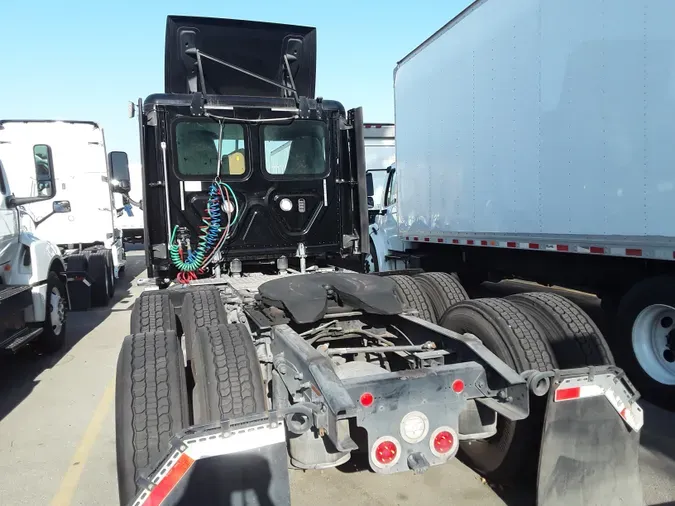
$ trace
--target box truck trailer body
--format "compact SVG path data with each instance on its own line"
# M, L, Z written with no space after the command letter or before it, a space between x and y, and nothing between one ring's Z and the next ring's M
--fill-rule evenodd
M601 296L606 308L612 310L612 332L621 351L616 354L644 390L671 399L675 381L675 284L670 276L675 271L675 143L670 139L675 128L675 35L669 22L675 15L675 3L666 1L603 1L477 0L397 64L394 74L396 139L396 171L390 175L384 210L370 230L381 270L400 268L400 263L421 262L423 267L458 271L471 282L512 276L588 290Z

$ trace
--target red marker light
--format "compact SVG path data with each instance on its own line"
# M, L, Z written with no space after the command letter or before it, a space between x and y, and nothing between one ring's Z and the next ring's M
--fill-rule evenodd
M364 392L360 397L360 402L364 407L368 407L372 405L374 401L374 398L372 394L368 392Z
M452 382L451 387L453 391L459 394L460 393L464 390L465 386L464 382L460 379L456 379Z

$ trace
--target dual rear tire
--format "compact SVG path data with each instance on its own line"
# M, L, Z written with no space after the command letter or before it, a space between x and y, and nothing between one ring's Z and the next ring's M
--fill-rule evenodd
M433 307L435 320L439 325L459 333L469 333L478 337L486 347L516 371L536 370L545 371L554 369L614 364L613 356L604 338L591 318L577 306L563 297L548 293L529 293L514 295L505 299L484 299L470 300L455 275L436 273L425 273L407 279L414 280L426 296L423 300ZM541 433L546 399L531 397L531 414L527 419L516 422L498 416L496 435L487 439L460 443L460 456L472 467L493 481L506 484L526 476L533 477L536 473L540 442ZM422 313L426 306L418 304L419 296L402 301Z
M255 346L245 325L220 323L226 314L216 290L199 290L186 295L181 312L184 334L191 351L190 369L195 382L191 398L186 375L185 361L179 338L176 333L176 311L167 292L149 292L138 298L132 311L131 328L133 333L125 339L118 361L116 399L117 464L120 502L127 505L139 491L136 484L139 477L148 473L150 467L165 455L174 434L193 424L200 424L262 412L266 410L266 397Z

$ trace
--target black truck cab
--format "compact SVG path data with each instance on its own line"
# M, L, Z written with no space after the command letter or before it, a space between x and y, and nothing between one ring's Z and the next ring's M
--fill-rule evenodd
M308 262L336 264L368 253L366 184L361 109L346 111L339 102L314 97L316 57L316 32L314 28L247 21L168 16L165 55L165 91L138 102L142 159L146 257L149 276L163 284L173 279L189 280L249 269L285 270L288 265L303 271ZM110 157L114 178L118 157Z

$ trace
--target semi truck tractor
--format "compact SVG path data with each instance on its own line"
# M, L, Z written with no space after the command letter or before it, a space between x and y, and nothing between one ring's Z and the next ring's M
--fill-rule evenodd
M355 457L377 474L420 472L448 462L461 451L470 465L492 481L536 484L538 504L643 504L636 454L643 414L636 389L606 355L606 344L599 332L587 336L585 349L559 337L564 329L561 321L538 319L514 302L496 299L448 302L453 277L440 272L393 272L386 276L354 272L338 266L346 258L356 257L362 265L370 250L363 112L315 95L316 29L309 27L225 19L169 16L166 27L165 90L139 102L138 115L141 134L146 255L149 283L133 306L129 335L123 340L116 373L116 444L120 503L133 505L170 504L290 504L289 467L308 471L336 467ZM124 154L111 157L112 178L122 182L128 173ZM430 311L426 290L436 290L440 318ZM569 303L566 312L584 318L577 306Z
M664 405L675 406L675 225L671 217L675 211L675 147L668 139L675 125L672 109L671 75L675 69L671 51L675 37L665 20L675 15L675 4L670 2L577 0L567 1L513 0L483 0L474 2L397 64L394 74L396 129L396 168L390 172L382 207L371 229L373 263L382 271L414 266L427 270L458 272L465 288L483 281L517 278L597 293L607 313L611 342L616 359L646 396Z
M50 200L55 196L55 182L50 147L44 144L30 147L29 154L34 152L44 154L44 163L35 163L17 178L10 180L0 160L0 353L14 353L26 347L30 347L39 354L56 353L64 347L66 335L66 318L69 304L68 289L69 282L64 261L57 246L45 240L41 240L22 227L23 206L43 200ZM68 211L70 202L63 200L51 200L52 210L43 220ZM41 187L41 191L21 193L19 179L32 181Z
M52 196L24 206L24 223L36 236L59 246L66 263L67 270L72 273L85 273L80 283L72 285L71 296L71 309L85 310L93 306L107 306L114 293L116 283L126 263L121 231L114 225L116 192L124 191L109 178L104 134L102 128L94 122L73 121L1 120L0 125L0 151L8 176L26 186L20 189L27 194L41 195L46 191L41 182L20 176L35 166L45 167L47 162L46 152L33 152L33 146L41 145L48 146L54 169L55 184ZM45 221L44 217L51 213L54 199L67 200L70 204L69 209Z

